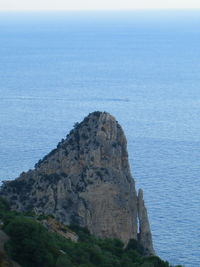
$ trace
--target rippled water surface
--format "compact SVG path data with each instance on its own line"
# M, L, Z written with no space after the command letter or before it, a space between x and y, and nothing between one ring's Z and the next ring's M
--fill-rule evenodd
M0 13L0 160L0 180L16 178L23 171L33 167L35 163L54 147L64 137L77 121L81 121L88 113L96 110L107 111L113 114L124 128L127 137L130 162L137 188L142 187L145 193L145 198L149 213L155 248L158 255L174 264L183 264L187 267L200 267L200 193L200 122L200 11L181 12L148 11L124 13L113 12L99 13Z

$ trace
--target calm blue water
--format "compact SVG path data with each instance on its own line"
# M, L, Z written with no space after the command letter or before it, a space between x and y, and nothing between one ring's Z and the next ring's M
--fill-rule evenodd
M96 110L107 111L114 115L123 127L127 136L131 166L137 187L143 187L145 194L145 198L149 213L155 248L158 255L174 264L183 264L187 267L196 267L200 265L200 133L200 11L166 11L141 12L69 13L0 13L0 180L15 178L23 171L33 167L35 162L56 146L57 142L67 134L75 122L80 121L90 112Z

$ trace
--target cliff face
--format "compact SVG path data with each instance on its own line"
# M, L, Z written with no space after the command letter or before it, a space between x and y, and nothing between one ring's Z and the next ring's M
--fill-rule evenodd
M136 193L134 181L131 175L128 161L127 144L125 136L121 127L115 119L109 114L105 112L95 112L88 115L80 124L76 124L75 127L66 138L61 141L56 148L36 164L35 169L22 174L16 180L4 183L0 192L0 195L7 199L13 209L23 211L34 209L37 214L52 214L63 223L67 224L74 223L89 229L92 234L101 237L105 237L120 238L126 245L130 238L139 239L146 250L147 254L154 254L151 237L146 243L145 238L151 236L146 210L140 196L138 198ZM138 234L138 217L140 233Z
M144 203L143 197L143 193L142 189L139 189L138 196L138 213L139 227L138 240L141 245L146 249L146 254L155 254L155 252L152 245L152 238L149 221L148 219L147 210Z

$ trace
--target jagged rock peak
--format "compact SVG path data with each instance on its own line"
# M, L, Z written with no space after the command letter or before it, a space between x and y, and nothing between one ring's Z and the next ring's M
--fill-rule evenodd
M138 239L138 214L139 216L139 222L143 222L142 212L138 210L141 206L140 197L136 195L135 184L130 172L127 149L127 143L126 138L121 127L112 115L106 112L93 112L86 117L81 123L76 123L74 129L58 144L57 148L53 150L35 165L35 169L20 175L16 180L5 183L0 192L0 195L7 199L13 209L24 211L32 209L39 214L53 214L57 219L66 224L74 223L89 229L92 234L101 237L120 238L126 245L131 238ZM149 242L143 242L142 233L139 236L144 245L149 244ZM149 248L144 247L149 251Z

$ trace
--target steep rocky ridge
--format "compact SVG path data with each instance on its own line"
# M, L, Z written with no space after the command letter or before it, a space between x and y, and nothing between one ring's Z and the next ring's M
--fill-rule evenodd
M127 142L125 136L121 127L113 116L105 112L93 112L86 117L80 124L76 124L74 129L70 132L68 136L59 143L57 147L35 165L35 169L22 174L14 181L5 182L0 191L0 195L8 200L12 208L21 211L33 210L38 214L53 214L57 219L66 224L74 223L89 229L92 234L101 237L109 237L121 239L126 244L130 238L139 239L146 250L146 254L154 254L149 225L145 206L140 197L138 198L135 188L135 184L130 172L127 149ZM139 227L140 231L138 235L138 218L140 223ZM145 237L148 237L148 241L144 241Z

